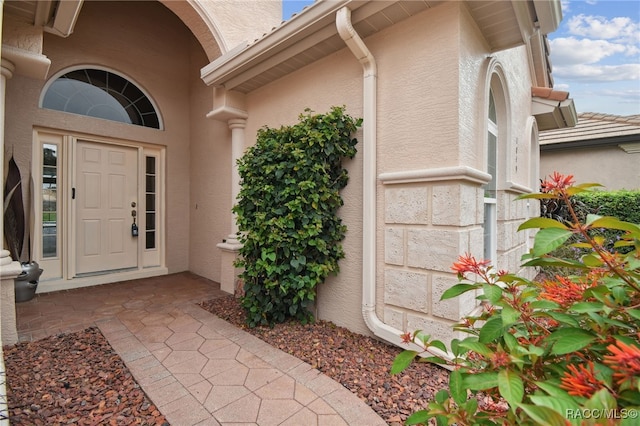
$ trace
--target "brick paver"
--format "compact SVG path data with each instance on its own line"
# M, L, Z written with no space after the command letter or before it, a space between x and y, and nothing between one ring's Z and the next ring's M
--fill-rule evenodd
M218 284L190 273L182 273L165 276L38 295L33 301L16 304L19 337L21 341L34 340L54 334L81 330L93 325L97 325L150 398L173 426L199 426L236 424L259 425L360 425L373 426L386 424L371 408L339 384L302 361L275 348L198 307L195 303L224 295Z

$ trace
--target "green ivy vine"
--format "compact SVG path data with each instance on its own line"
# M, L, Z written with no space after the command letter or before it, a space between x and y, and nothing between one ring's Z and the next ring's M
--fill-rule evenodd
M357 140L351 137L363 122L345 114L345 107L333 107L327 114L313 114L307 108L297 124L276 129L265 127L258 131L256 144L249 148L237 164L241 180L241 188L233 211L237 216L239 241L243 244L236 266L244 268L240 276L244 283L244 292L241 303L246 312L249 326L270 325L293 318L305 323L314 320L309 308L315 298L317 285L321 283L331 274L338 274L339 268L338 261L345 256L341 242L347 230L336 211L344 204L339 192L348 183L348 171L342 167L342 159L355 157Z

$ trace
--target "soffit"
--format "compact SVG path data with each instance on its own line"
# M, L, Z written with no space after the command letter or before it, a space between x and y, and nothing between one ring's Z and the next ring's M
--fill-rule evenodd
M337 10L345 6L351 10L353 27L363 39L424 11L440 4L445 1L371 1L334 0L316 2L260 39L232 50L202 69L201 75L206 84L244 93L250 92L346 47L337 32L335 20ZM534 27L535 11L532 2L495 0L491 1L466 1L472 16L494 52L523 44L524 24L528 30Z
M37 3L36 1L28 1L4 0L3 14L10 15L14 17L21 22L30 23L33 25L36 11Z
M523 44L523 39L520 27L516 13L515 5L510 1L498 0L496 1L468 1L467 4L472 16L478 25L484 36L493 50L500 50ZM529 21L531 21L531 17L535 16L535 12L532 10L533 6L530 2L520 2L524 8L526 14L530 14ZM533 26L532 21L529 25Z
M63 37L67 37L71 34L82 5L83 0L42 0L38 1L24 0L5 0L3 3L3 15L19 22L23 22L38 27L43 27L44 30Z

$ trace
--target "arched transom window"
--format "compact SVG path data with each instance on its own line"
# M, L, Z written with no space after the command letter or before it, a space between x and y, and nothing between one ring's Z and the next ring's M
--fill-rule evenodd
M43 108L56 110L158 129L160 128L160 121L153 103L136 85L120 75L104 70L87 68L68 72L56 79L47 89L42 102Z

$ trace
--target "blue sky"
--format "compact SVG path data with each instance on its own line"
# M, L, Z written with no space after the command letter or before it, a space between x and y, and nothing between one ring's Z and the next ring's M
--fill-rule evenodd
M562 0L563 20L558 30L549 35L555 89L569 91L578 112L594 112L621 115L640 114L640 2L636 0ZM283 19L289 19L292 13L298 13L304 6L314 3L308 0L283 0Z
M640 114L640 3L636 0L604 0L570 1L562 0L563 18L560 28L549 36L554 80L556 89L569 91L578 112L597 112L621 115Z

